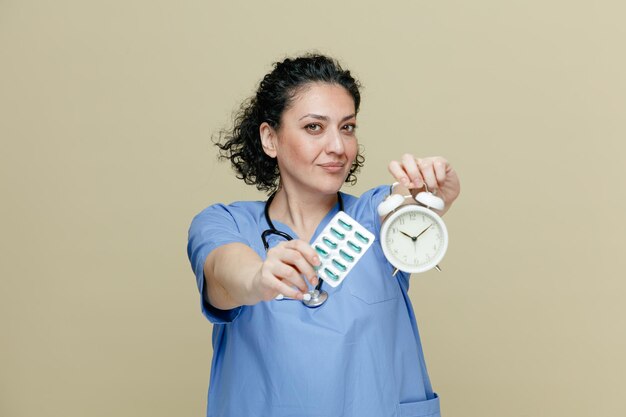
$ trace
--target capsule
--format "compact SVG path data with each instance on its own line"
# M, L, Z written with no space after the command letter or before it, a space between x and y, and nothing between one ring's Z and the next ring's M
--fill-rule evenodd
M346 222L341 219L338 219L339 224L346 230L351 231L353 226L350 224Z
M329 248L334 249L337 247L337 243L333 242L333 241L326 237L325 238L324 236L323 241Z
M342 240L345 238L345 234L340 232L341 231L336 230L335 228L331 227L330 229L332 234L337 238L341 240Z
M357 231L355 231L355 235L358 240L365 244L366 244L370 241L369 240L368 238Z
M351 241L348 241L347 244L350 248L351 249L355 252L360 253L362 249L362 247L356 244Z
M325 268L324 271L327 277L335 281L336 281L339 279L339 275L336 274L327 268Z
M341 263L335 259L333 259L332 263L339 271L344 272L347 270L347 266Z
M322 257L327 258L329 255L329 253L321 247L318 244L317 246L316 244L315 249L319 255L320 254Z
M352 262L354 261L354 257L349 254L343 250L341 249L339 252L342 258L347 261Z

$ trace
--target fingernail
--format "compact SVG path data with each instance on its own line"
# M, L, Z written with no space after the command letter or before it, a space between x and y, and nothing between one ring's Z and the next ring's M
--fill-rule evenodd
M404 186L409 186L410 184L410 183L409 179L405 178L401 178L403 179L401 181Z

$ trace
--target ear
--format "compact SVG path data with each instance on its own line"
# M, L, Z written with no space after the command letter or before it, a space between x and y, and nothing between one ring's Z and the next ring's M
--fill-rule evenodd
M277 137L275 130L266 122L264 122L260 125L259 130L261 141L262 146L265 153L272 158L275 158L277 154L275 144Z

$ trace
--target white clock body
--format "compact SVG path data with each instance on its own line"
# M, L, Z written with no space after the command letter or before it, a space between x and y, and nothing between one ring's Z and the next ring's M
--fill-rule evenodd
M445 225L440 216L433 211L425 207L413 204L401 206L385 218L380 231L381 243L384 254L391 264L399 270L411 273L418 273L427 271L437 266L444 256L448 246L448 233Z

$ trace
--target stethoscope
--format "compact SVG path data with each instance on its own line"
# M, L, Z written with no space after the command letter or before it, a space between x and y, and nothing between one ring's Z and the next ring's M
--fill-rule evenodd
M265 205L264 212L265 219L270 228L266 230L261 234L261 237L266 253L269 248L269 244L267 241L267 237L272 234L277 235L287 240L293 240L293 237L287 233L277 230L274 225L269 215L269 208L275 195L274 192L268 199ZM316 288L307 292L310 297L306 297L302 301L304 305L310 308L315 308L320 306L325 303L328 298L328 293L322 289L323 281L320 277ZM339 211L344 211L343 200L341 194L337 192L339 207Z

